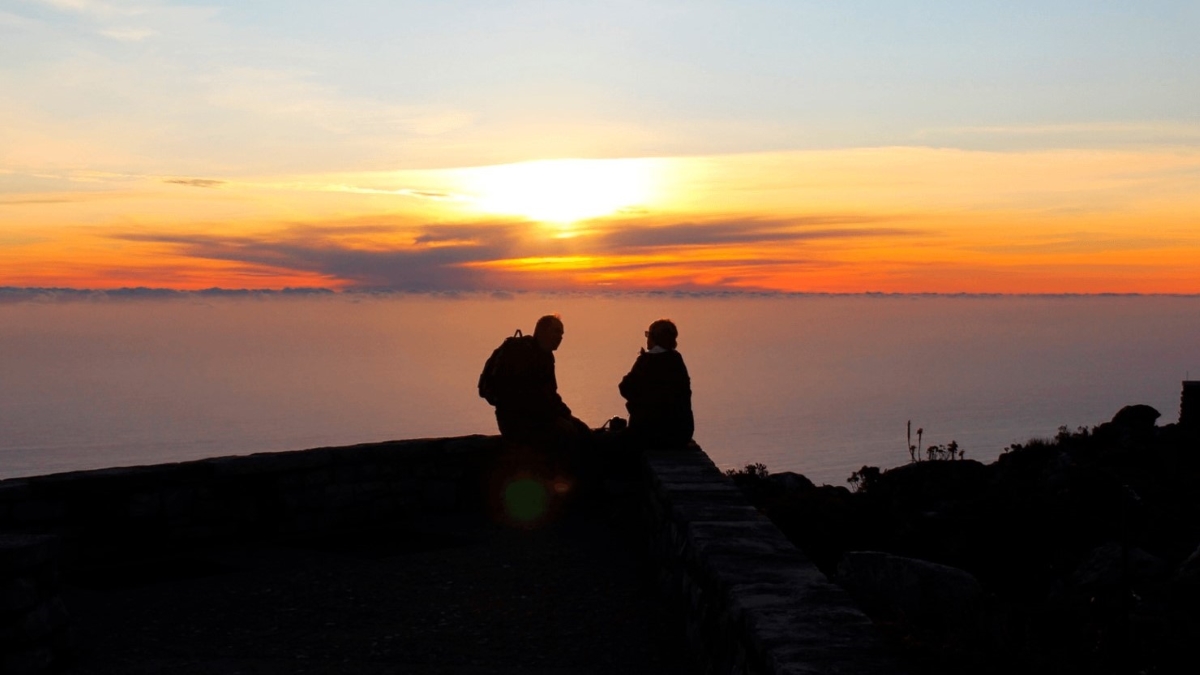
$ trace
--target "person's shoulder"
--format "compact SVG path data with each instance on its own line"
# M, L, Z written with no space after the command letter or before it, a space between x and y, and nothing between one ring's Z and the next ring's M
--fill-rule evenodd
M658 353L642 349L639 353L635 360L635 366L639 364L647 364L655 362L655 357Z
M665 362L670 368L680 370L686 371L686 365L682 356L677 350L670 350L664 353L671 355Z

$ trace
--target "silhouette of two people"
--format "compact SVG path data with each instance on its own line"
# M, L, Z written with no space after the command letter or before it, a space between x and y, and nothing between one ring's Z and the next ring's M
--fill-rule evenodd
M561 317L547 314L538 320L533 335L525 336L518 331L493 352L480 376L479 393L493 405L501 436L508 442L548 450L577 449L586 444L591 431L587 424L575 417L557 391L554 352L561 344L565 331ZM676 448L688 445L694 432L694 420L691 405L690 377L681 355L676 351L678 331L673 321L662 319L652 323L645 333L646 343L630 371L619 384L619 391L626 400L629 422L625 438L631 445L642 448Z

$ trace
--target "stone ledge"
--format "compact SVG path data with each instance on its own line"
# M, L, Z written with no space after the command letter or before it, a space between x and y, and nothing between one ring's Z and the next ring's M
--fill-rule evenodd
M875 627L844 590L829 581L770 521L756 511L704 452L651 453L646 460L648 490L645 497L651 552L658 559L660 587L671 602L684 609L687 633L702 673L773 675L844 673L883 675L904 672L899 663L887 649Z

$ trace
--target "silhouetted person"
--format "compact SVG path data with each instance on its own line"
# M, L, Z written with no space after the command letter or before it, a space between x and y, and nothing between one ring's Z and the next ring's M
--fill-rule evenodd
M574 444L579 437L589 432L588 426L574 416L557 391L554 351L561 345L565 330L561 320L556 314L539 318L532 336L519 335L507 339L488 362L480 381L480 393L493 404L500 433L505 440L544 449L563 449Z
M629 373L624 377L619 386L620 393L625 398L629 416L628 435L638 444L648 448L678 448L687 445L694 432L694 420L691 404L690 378L682 357L676 350L678 331L674 323L665 318L652 323L645 333L647 347L642 350Z

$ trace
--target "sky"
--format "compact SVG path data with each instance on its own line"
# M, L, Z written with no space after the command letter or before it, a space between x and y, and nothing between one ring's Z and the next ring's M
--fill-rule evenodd
M1200 293L1200 4L1194 0L989 2L617 1L404 2L0 0L0 287L480 290L626 290L1007 293Z

